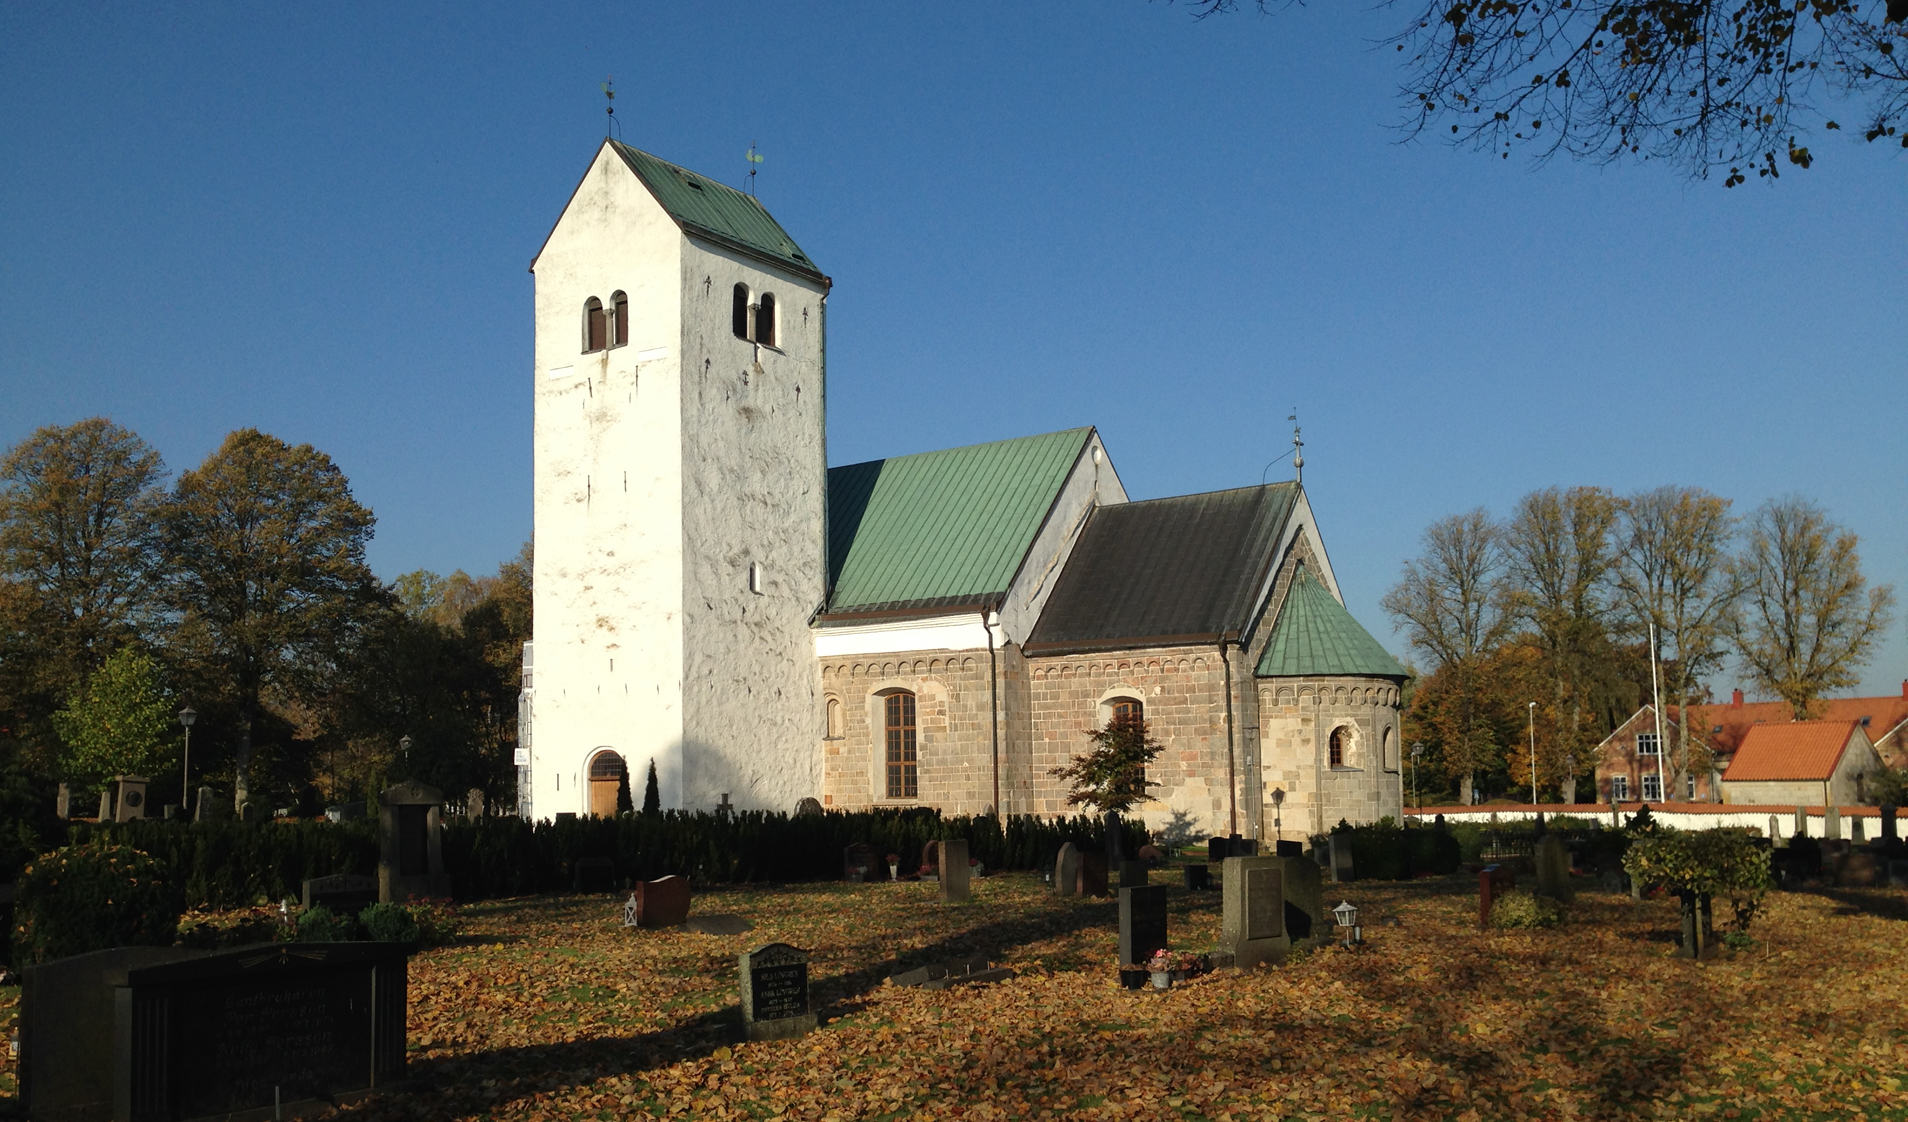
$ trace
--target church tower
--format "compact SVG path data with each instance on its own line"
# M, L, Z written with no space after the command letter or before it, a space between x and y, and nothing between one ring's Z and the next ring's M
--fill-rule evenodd
M623 777L640 804L649 765L655 763L664 808L708 809L721 804L788 811L820 788L815 746L819 680L808 622L825 599L825 310L830 283L754 197L615 141L606 139L535 260L534 645L526 654L529 762L518 769L530 815L613 813Z

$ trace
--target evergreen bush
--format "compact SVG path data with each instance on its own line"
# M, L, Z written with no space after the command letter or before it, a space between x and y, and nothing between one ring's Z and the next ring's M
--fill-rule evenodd
M36 858L23 870L16 888L15 929L13 933L14 962L27 965L113 947L139 945L172 946L183 907L179 893L167 879L165 865L129 846L101 843L68 846Z
M325 905L318 905L304 911L299 917L297 923L297 940L303 942L331 942L352 940L358 936L357 924L351 916L335 914Z
M415 943L419 938L419 925L409 909L402 905L394 903L378 903L367 907L359 914L359 921L367 938L378 941Z
M1354 874L1357 879L1396 880L1410 879L1421 874L1446 875L1456 871L1462 862L1459 841L1447 833L1420 827L1404 828L1388 817L1373 825L1353 826L1343 820L1333 834L1349 838L1352 849Z
M1513 891L1498 898L1491 908L1491 923L1493 927L1505 929L1544 929L1558 926L1564 922L1564 908L1554 900L1523 891Z
M341 873L375 874L379 853L376 819L332 823L321 820L242 822L236 820L184 822L145 819L118 824L72 823L68 840L75 845L98 840L132 845L157 859L182 892L187 906L197 909L229 909L302 896L302 881Z

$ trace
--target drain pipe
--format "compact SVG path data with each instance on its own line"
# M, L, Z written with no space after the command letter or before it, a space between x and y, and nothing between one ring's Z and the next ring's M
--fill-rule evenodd
M997 620L997 614L983 608L981 615L984 629L987 634L990 670L990 710L993 808L997 819L1004 821L1004 812L1001 805L1000 784L1000 765L998 680L996 648L994 642L992 614Z
M1226 701L1226 720L1229 792L1229 835L1238 835L1237 782L1234 736L1233 687L1226 642L1222 635L1218 647L1223 666Z

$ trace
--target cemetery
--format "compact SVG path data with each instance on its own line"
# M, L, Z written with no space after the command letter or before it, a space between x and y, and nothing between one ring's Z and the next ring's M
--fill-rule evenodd
M925 817L912 823L812 814L803 829L863 830L862 838L808 857L827 871L801 880L666 872L569 838L569 866L592 854L613 867L602 890L441 895L445 884L471 886L474 844L444 822L430 789L401 784L371 821L371 869L308 877L280 903L199 908L166 947L129 924L123 946L36 960L33 947L59 949L27 877L11 985L0 986L0 1021L13 1045L0 1068L0 1112L39 1118L327 1117L381 1119L607 1117L886 1118L958 1107L971 1117L1409 1118L1634 1116L1893 1117L1907 1109L1908 1033L1891 1014L1908 988L1889 964L1908 952L1908 898L1850 858L1900 859L1893 830L1860 846L1764 847L1760 838L1556 821L1462 837L1433 825L1360 829L1268 847L1237 837L1169 848L1124 832L1114 846L1093 818L1035 826ZM160 884L163 860L115 858ZM788 829L802 818L767 816L750 830Z

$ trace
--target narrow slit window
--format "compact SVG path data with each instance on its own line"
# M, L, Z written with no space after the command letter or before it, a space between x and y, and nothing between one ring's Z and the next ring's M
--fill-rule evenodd
M886 759L886 792L889 799L918 799L918 775L916 709L915 694L899 690L885 697Z
M629 303L625 292L619 291L612 295L613 324L611 345L618 347L627 345L629 340Z
M830 739L839 739L841 735L841 702L837 699L831 698L827 700L826 712L825 738Z
M735 337L746 340L751 337L750 325L750 290L746 285L738 283L734 286L732 306L732 329Z
M758 595L763 593L765 588L765 575L763 567L760 562L751 562L748 571L748 587L750 592Z
M599 299L592 297L585 304L585 354L605 350L607 325L604 307Z
M774 295L765 293L760 298L755 314L755 341L766 346L775 346L777 342L776 333L776 318L777 304Z

